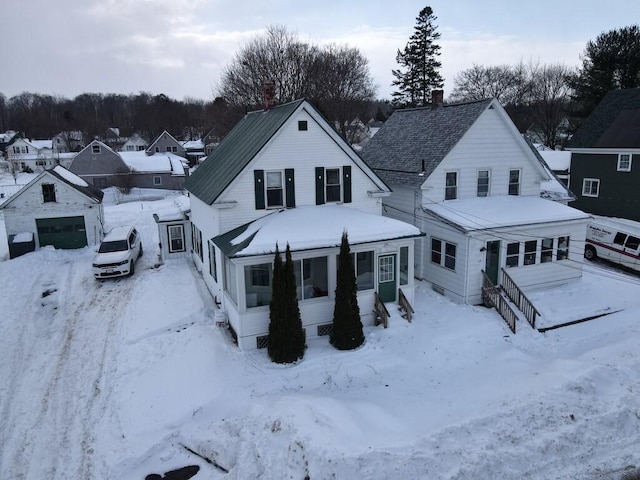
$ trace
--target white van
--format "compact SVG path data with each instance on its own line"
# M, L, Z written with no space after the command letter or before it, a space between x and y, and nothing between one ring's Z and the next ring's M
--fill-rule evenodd
M584 255L587 259L601 258L621 265L628 268L640 271L640 222L618 218L593 216L587 226L586 241Z

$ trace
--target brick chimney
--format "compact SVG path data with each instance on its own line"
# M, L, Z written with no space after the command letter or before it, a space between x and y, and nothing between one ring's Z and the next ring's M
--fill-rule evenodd
M444 91L440 89L435 89L437 90L432 90L431 95L432 95L431 104L432 108L436 108L444 103L443 99Z
M263 102L265 111L270 109L275 103L275 89L276 85L275 80L269 80L264 82L263 87Z

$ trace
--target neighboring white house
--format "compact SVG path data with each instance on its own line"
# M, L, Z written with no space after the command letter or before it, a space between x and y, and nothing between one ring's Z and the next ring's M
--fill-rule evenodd
M102 192L90 186L85 181L59 165L40 174L0 206L4 213L7 239L31 232L36 248L51 244L56 248L79 248L100 242L103 237L104 216L102 202Z
M413 303L414 288L413 254L414 240L421 232L412 225L382 216L382 199L390 194L390 189L358 156L307 100L298 101L247 114L187 180L185 187L191 196L192 248L194 262L201 271L204 281L227 318L230 329L243 350L267 346L272 267L276 245L282 253L289 244L295 265L300 312L307 338L328 334L332 323L336 283L337 258L343 230L347 232L354 258L358 283L358 300L363 324L374 324L373 310L376 292L386 302L397 301L399 289Z
M416 224L427 236L416 243L416 275L431 283L433 289L459 302L473 304L482 303L483 272L498 287L510 277L522 288L558 283L580 277L588 215L565 205L566 195L553 196L542 187L554 179L533 148L524 140L498 101L494 99L455 104L438 103L437 96L433 106L395 111L361 152L362 157L393 190L393 194L384 200L386 215Z
M138 134L135 133L126 140L122 146L121 150L126 152L137 151L143 151L147 149L148 142Z

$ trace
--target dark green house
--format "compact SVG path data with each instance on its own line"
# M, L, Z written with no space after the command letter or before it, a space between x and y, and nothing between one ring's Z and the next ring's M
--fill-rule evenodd
M619 217L640 221L640 88L610 91L603 99L570 141L566 148L572 152L570 174L570 189L578 198L570 205L589 213L606 216Z

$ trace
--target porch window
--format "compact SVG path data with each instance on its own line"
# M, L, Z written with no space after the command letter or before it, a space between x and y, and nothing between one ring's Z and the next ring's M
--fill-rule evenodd
M400 285L407 285L409 282L409 257L408 253L409 247L401 247L400 252L400 262L399 267L400 281Z
M328 285L327 262L327 257L317 257L293 261L297 290L297 296L298 300L303 300L313 298L328 296Z
M631 170L631 155L629 154L619 154L618 159L617 167L617 171L630 172Z
M338 167L333 169L326 169L325 173L326 177L326 202L340 202L341 198L340 170Z
M521 243L517 242L507 244L506 266L507 268L518 267L519 265L519 256L520 244Z
M537 240L534 240L525 242L524 249L524 265L530 265L535 264L536 258L537 244Z
M520 169L512 169L509 173L509 177L508 194L511 195L520 195Z
M457 198L457 172L446 172L445 177L445 200L451 200Z
M455 271L456 255L457 245L435 238L432 238L431 245L432 249L431 262Z
M540 262L543 263L551 262L553 255L553 248L554 238L543 238L541 246L541 255Z
M244 266L245 280L245 291L246 307L249 308L261 306L269 304L271 300L272 290L271 282L272 278L272 270L273 268L271 263L266 263L262 264Z
M564 236L558 238L557 260L568 259L569 255L569 244L570 236Z
M356 277L357 291L370 290L374 288L374 252L372 251L351 253L351 256L354 267ZM339 265L339 258L337 255L336 260L336 265Z
M209 256L209 273L217 284L217 266L215 250L215 245L210 240L208 244Z
M490 177L489 170L478 170L477 187L477 197L487 197L489 193L489 181Z
M56 202L56 198L55 185L53 184L42 184L42 188L43 200L44 203L52 202Z
M599 179L585 178L583 181L582 195L589 197L599 197Z
M225 269L224 270L224 289L229 295L232 301L237 305L238 301L237 282L237 267L229 258L225 257L224 262Z
M184 229L183 225L168 225L169 253L180 252L185 251L184 238Z
M267 208L276 208L284 206L283 199L283 188L282 171L272 171L270 172L266 172L266 200Z

